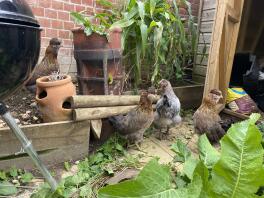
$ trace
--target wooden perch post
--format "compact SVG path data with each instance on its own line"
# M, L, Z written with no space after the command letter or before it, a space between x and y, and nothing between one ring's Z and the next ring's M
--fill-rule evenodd
M114 116L126 114L137 107L137 105L133 105L129 106L123 106L105 107L86 108L73 109L73 118L75 121L92 120L97 120L105 118L110 118L108 117ZM152 105L153 109L154 111L155 109L156 105Z
M83 96L78 95L80 96L75 96L71 97L70 102L71 100L71 105L73 109L81 108L100 107L113 107L120 108L115 106L129 106L138 105L140 98L140 96L136 95L123 95L119 96L109 95L81 95ZM153 96L154 100L153 103L156 103L160 96Z
M106 118L113 116L124 114L128 113L128 112L137 107L136 105L131 105L133 106L124 106L106 107L87 108L81 108L73 110L73 119L77 121L86 120L95 120L99 119Z

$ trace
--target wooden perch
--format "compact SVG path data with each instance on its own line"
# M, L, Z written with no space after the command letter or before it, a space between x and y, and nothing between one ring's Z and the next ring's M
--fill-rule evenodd
M73 119L77 121L86 120L95 120L109 117L127 113L133 109L137 107L137 105L132 105L134 106L124 106L106 107L88 108L81 108L73 110Z
M134 109L138 106L136 105L132 105L130 106L123 106L105 107L88 108L84 108L74 109L73 112L73 118L75 121L92 120L97 120L110 117L113 116L125 114ZM155 105L153 105L153 110L155 110Z
M71 100L71 105L73 109L80 108L100 107L106 107L125 106L130 106L139 104L140 96L136 95L123 95L119 96L109 95L88 95L82 96L78 95L80 96L75 96L71 97L70 102ZM153 103L156 103L160 96L153 96L154 100Z

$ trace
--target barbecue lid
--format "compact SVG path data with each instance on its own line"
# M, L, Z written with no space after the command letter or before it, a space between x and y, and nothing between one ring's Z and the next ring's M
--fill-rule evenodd
M8 23L13 24L19 24L28 25L32 26L39 27L38 21L35 18L29 6L26 2L25 0L0 0L0 22Z

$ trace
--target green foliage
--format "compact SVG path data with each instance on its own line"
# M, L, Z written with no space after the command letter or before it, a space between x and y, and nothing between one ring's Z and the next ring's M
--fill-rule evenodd
M176 196L176 190L172 188L170 171L168 166L160 165L157 160L153 160L148 163L140 173L136 179L131 181L126 181L116 185L109 186L102 188L99 192L99 198L107 198L116 197L114 198L137 197L151 198L163 197Z
M59 186L55 192L52 192L50 188L47 184L43 185L36 193L31 196L31 198L68 198L73 196L82 197L90 197L96 194L97 190L95 183L98 182L99 178L103 176L113 176L114 172L125 165L127 167L132 166L136 163L134 159L127 155L123 147L125 142L117 136L111 138L100 148L92 155L82 161L78 163L78 171L75 175L67 177L60 182ZM69 163L64 163L65 168L67 169L71 168ZM124 161L120 161L119 158L125 155Z
M157 160L150 161L143 169L137 178L133 180L120 183L120 184L104 187L99 192L99 198L112 197L118 198L121 197L128 197L139 198L143 197L190 198L237 198L246 197L246 198L263 196L263 191L260 187L264 185L264 180L263 157L264 151L261 144L261 134L255 124L259 118L259 114L252 114L249 120L235 124L231 127L221 141L221 152L219 153L211 146L206 136L201 136L199 140L199 154L200 160L197 160L195 167L191 174L183 170L179 178L178 172L176 176L170 174L169 167L158 164ZM190 152L182 142L178 141L172 147L173 151L178 155L178 161L183 161L185 167L187 162L194 158ZM182 185L173 186L171 178L182 179L186 175L190 180L184 180Z
M7 181L2 181L4 182L0 182L0 196L8 196L13 195L17 193L17 189L14 185Z
M110 11L106 11L102 13L96 13L95 12L93 16L89 16L84 12L86 11L76 12L72 12L70 13L71 17L75 20L76 24L83 26L85 32L87 36L91 35L94 32L99 34L100 35L106 35L108 34L108 30L112 24L120 18L120 14L122 9L123 9L122 3L118 6L114 6L112 2L107 0L96 0L97 4L103 7L104 9L108 9ZM100 24L95 24L94 21L98 21L99 23Z
M212 182L213 190L215 193L215 197L224 197L228 198L243 197L253 197L253 194L257 192L258 188L262 185L264 185L264 170L262 165L263 163L263 157L264 151L261 145L261 135L259 131L255 125L255 123L259 117L254 117L254 113L250 120L234 125L229 129L228 133L221 141L222 150L220 159L213 168L212 175Z
M34 180L34 176L30 173L23 170L12 167L9 171L5 172L6 171L0 171L0 196L7 196L12 195L17 193L17 186L19 186L21 184L26 184L32 181L33 178Z
M204 164L205 164L207 168L211 169L219 159L220 156L218 152L210 143L206 136L207 135L203 135L199 138L198 145L200 153L200 158L203 163Z
M186 19L182 19L178 11L178 6L175 0L173 0L173 5L166 0L147 0L143 1L137 0L129 0L128 5L122 15L121 19L113 24L112 27L118 26L123 28L122 42L125 56L128 64L133 66L133 77L138 85L141 79L141 70L149 72L152 83L154 83L160 78L165 78L169 80L182 78L184 68L191 63L195 52L197 40L197 29L191 11L191 4L185 0L181 0L181 4L188 8L189 15ZM164 72L160 72L163 65ZM188 28L188 32L185 31L185 27Z
M35 177L30 173L25 173L21 175L21 182L24 183L29 183L31 181L33 181L31 180Z

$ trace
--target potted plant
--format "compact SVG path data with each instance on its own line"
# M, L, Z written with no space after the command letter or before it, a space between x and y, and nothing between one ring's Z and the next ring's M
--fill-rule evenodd
M76 89L72 81L71 76L67 75L60 74L56 72L49 76L45 76L37 79L36 82L37 91L36 92L36 100L40 111L43 117L44 122L50 122L63 121L72 120L72 112L70 103L68 100L70 96L76 95Z
M107 0L97 0L96 3L102 7L103 7L105 11L101 13L94 13L92 17L85 14L85 11L77 12L71 12L71 16L77 24L81 26L72 30L74 39L74 45L75 49L93 49L110 48L112 49L121 48L121 34L122 30L118 27L110 30L110 28L114 22L120 19L121 12L124 8L125 4L123 0L121 0L117 4L113 5L113 3Z
M80 94L89 95L114 94L121 94L123 86L123 81L124 77L121 60L122 56L121 41L121 36L122 30L120 27L110 28L113 23L120 18L120 11L123 7L118 8L113 6L112 2L105 0L99 0L96 2L108 11L101 13L96 13L92 16L86 16L84 11L82 12L72 12L71 15L77 24L82 26L72 30L73 34L74 50L74 56L77 62L77 71L78 75L77 77L80 90Z

